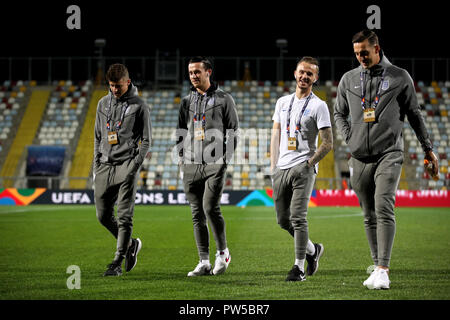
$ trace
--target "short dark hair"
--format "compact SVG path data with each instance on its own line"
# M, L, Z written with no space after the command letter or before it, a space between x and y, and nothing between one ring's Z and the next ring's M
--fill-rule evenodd
M194 63L203 63L204 69L206 70L213 69L212 64L209 59L203 56L194 56L196 57L192 57L189 61L189 64Z
M365 29L355 34L352 39L352 43L360 43L366 40L366 38L371 46L378 45L379 45L379 42L378 37L373 30Z
M129 74L128 70L126 66L122 64L116 63L117 64L113 64L109 67L105 77L107 81L113 82L117 82L124 78L128 79L129 78Z
M319 72L319 62L316 58L309 56L305 56L298 60L298 61L296 65L297 68L299 64L303 62L310 63L308 64L313 64L317 66L317 72Z

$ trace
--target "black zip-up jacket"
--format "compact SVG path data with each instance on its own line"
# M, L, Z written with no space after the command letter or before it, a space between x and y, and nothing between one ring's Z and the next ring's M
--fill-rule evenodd
M361 66L344 74L338 86L336 102L334 108L334 117L337 129L340 131L349 147L352 156L362 161L376 159L388 152L395 151L404 151L402 131L406 115L424 151L432 150L432 146L417 99L413 82L407 71L391 64L385 56L381 55L380 63L369 69L365 69ZM366 107L372 107L379 87L381 84L381 92L379 102L375 110L375 121L366 123L363 119L363 110L361 102L361 83L360 72L364 72L364 79ZM380 82L384 71L384 78L383 83Z
M239 123L238 117L234 100L230 94L222 90L213 81L204 96L199 94L195 88L191 86L191 93L183 98L180 103L179 116L176 135L176 146L179 157L179 162L186 164L190 163L203 164L217 164L228 163L231 159L237 144ZM194 139L194 119L195 109L197 112L199 121L201 122L203 108L206 102L204 128L205 136L204 140L200 141Z

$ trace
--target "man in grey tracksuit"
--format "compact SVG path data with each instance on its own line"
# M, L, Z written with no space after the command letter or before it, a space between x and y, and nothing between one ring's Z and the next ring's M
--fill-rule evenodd
M187 274L190 276L213 275L224 273L230 262L231 257L227 246L225 226L225 222L220 209L220 202L224 184L227 165L233 155L237 142L238 118L234 101L231 95L218 88L216 84L210 80L212 66L208 59L201 57L194 57L189 62L189 76L192 84L191 93L181 100L177 130L177 146L180 168L183 174L184 190L191 208L195 239L200 260L196 268ZM209 221L216 244L217 253L213 270L209 261L209 238L208 223Z
M117 240L117 250L113 261L103 275L108 276L117 276L122 274L121 266L124 259L127 272L135 267L137 260L137 255L142 246L141 240L132 238L133 217L138 175L138 171L149 149L151 140L151 130L149 108L138 95L137 88L132 84L126 67L121 64L112 64L106 75L110 88L109 94L101 99L98 104L95 123L94 156L94 189L97 218ZM117 220L114 214L114 206L117 202Z
M350 149L351 157L349 164L352 187L357 195L364 214L365 229L375 268L371 275L363 284L370 289L389 289L390 283L388 273L396 226L394 213L395 195L400 180L404 149L402 131L406 115L425 153L425 158L433 163L433 170L437 175L438 169L437 159L432 150L432 145L419 108L413 82L407 71L391 64L381 51L376 34L368 29L356 34L353 38L354 52L361 66L344 74L338 86L336 103L334 107L334 117L336 126L343 136Z

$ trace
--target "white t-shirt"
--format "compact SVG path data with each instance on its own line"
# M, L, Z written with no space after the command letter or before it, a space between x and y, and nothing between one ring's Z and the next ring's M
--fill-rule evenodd
M274 122L280 123L281 127L281 132L279 156L277 163L277 167L284 169L290 168L307 160L314 155L317 148L318 140L318 133L320 129L327 127L331 127L330 114L326 103L313 93L301 119L300 127L300 131L297 135L297 139L298 143L297 150L288 150L287 121L288 111L291 100L295 93L279 98L276 104L275 112L272 118ZM291 112L290 131L290 137L295 137L296 123L298 120L302 109L308 97L300 99L295 96ZM318 172L318 166L316 163L316 172Z

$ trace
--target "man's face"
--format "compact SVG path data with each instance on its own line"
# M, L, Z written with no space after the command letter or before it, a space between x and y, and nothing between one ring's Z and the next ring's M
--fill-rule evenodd
M198 62L194 63L190 63L188 66L189 77L191 82L194 87L194 88L202 90L207 89L206 87L208 86L209 82L209 77L211 73L211 70L205 70L204 66L202 62Z
M354 43L353 45L355 54L357 59L360 63L363 68L368 69L370 68L379 62L379 55L380 49L379 45L373 45L375 46L370 45L369 41L367 39L362 42Z
M124 94L127 92L129 84L131 83L131 80L130 79L122 78L120 81L116 82L109 81L109 83L110 89L114 96L118 99Z
M318 72L317 65L308 63L306 62L302 62L298 64L297 68L294 73L295 79L296 79L297 85L300 89L306 89L312 87L313 83L318 79Z

